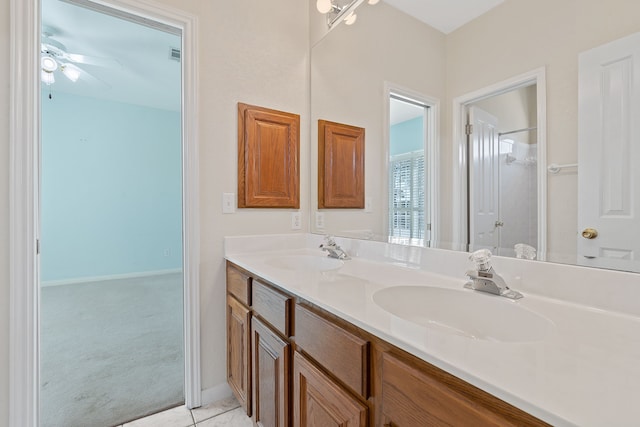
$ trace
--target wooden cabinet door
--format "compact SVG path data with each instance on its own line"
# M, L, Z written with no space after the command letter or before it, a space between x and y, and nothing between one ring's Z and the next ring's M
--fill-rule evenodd
M251 415L251 386L250 363L250 326L251 314L249 310L239 302L231 295L227 295L227 381L237 399L241 404L249 416Z
M254 422L257 426L272 427L288 427L290 423L289 409L290 377L290 344L282 339L273 331L255 316L252 320L252 361L253 383L253 416Z
M318 125L318 209L337 208L348 208L363 209L365 200L364 151L364 139L365 129L349 125L319 120Z
M299 175L300 115L244 104L238 102L238 208L290 208L299 209L299 200L300 188Z
M423 367L407 363L388 353L382 353L382 368L381 424L385 427L450 426L498 427L513 426L546 426L547 424L509 405L501 400L433 367L430 371Z
M295 351L293 372L294 378L294 390L293 394L294 406L294 427L364 427L368 425L368 408L356 398L313 365L299 353Z

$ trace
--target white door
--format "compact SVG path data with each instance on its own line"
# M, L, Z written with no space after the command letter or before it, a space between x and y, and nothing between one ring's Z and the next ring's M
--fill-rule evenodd
M640 115L640 32L582 53L579 58L579 82L578 227L577 234L578 264L635 271L640 271L638 260L640 256L640 149L638 122ZM596 230L598 236L589 235L588 229Z
M469 226L470 246L469 250L473 251L482 248L490 249L493 253L497 253L499 242L499 151L498 119L490 114L476 107L469 107L469 122L471 129L469 139L470 143L469 176L469 190L470 222Z

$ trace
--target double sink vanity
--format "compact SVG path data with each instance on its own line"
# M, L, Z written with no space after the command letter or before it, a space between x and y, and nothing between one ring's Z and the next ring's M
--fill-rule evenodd
M464 288L470 264L468 254L339 238L338 242L351 259L333 259L319 249L323 236L301 234L226 238L228 383L256 425L340 425L359 426L496 425L619 426L636 424L640 414L637 399L640 395L640 307L638 291L634 291L634 275L504 258L493 259L508 286L524 295L518 300Z

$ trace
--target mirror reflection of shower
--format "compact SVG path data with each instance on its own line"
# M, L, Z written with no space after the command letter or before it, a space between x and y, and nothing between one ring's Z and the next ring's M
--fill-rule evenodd
M534 84L477 101L468 106L469 134L469 251L486 248L498 255L530 258L534 256L538 240L537 207L537 111L536 88ZM526 245L529 249L524 252L515 250L517 244L519 249Z

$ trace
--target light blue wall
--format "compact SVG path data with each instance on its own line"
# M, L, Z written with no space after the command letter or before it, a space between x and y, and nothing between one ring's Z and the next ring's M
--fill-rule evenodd
M42 98L41 281L47 281L124 274L182 268L181 126L180 113L54 92L53 99L48 99L48 90Z
M424 122L423 117L417 117L394 125L390 127L390 154L391 156L425 149L424 148Z

